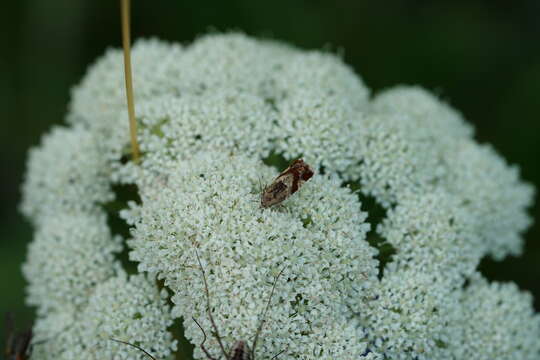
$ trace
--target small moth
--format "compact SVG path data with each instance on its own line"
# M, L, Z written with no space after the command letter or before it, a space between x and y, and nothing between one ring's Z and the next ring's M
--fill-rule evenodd
M250 354L245 348L247 347L245 342L243 341L237 341L234 345L231 351L231 360L252 360Z
M32 338L32 331L28 330L23 332L15 332L14 320L12 314L8 313L5 320L6 326L6 339L5 356L6 360L26 360L30 358L30 345Z
M300 187L314 175L313 169L301 159L297 159L292 162L289 167L279 174L270 185L264 188L261 197L261 207L266 208L280 203L296 192Z

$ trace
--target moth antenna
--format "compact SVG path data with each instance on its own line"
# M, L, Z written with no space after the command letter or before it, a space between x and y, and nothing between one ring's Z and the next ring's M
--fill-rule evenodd
M276 359L276 358L287 350L287 348L286 348L282 350L272 357L270 360L272 360Z
M154 360L156 360L156 358L152 356L152 355L142 348L141 347L131 343L120 340L114 339L115 338L110 338L110 340L127 345L131 346L141 351L147 355L149 357Z
M266 317L266 315L269 309L271 301L272 298L276 287L277 281L285 269L287 267L283 267L276 277L275 278L273 283L271 292L270 294L266 305L259 325L257 329L253 343L251 347L251 358L254 359L255 357L255 352L258 338L261 331L263 327Z
M264 190L265 186L262 185L262 181L260 175L258 175L259 187L259 192L262 192Z
M217 326L214 320L211 312L211 308L209 291L206 277L205 272L200 259L197 249L195 249L197 260L200 267L204 283L205 290L207 303L207 312L213 329L215 333L216 338L223 354L227 360L229 360L229 356L225 349L221 340Z
M211 356L208 352L204 346L204 344L207 338L206 334L204 330L194 317L192 317L193 321L195 322L202 332L204 337L203 340L199 346L200 346L203 351L210 360L217 360Z
M260 204L262 201L262 197L264 192L266 188L266 186L263 186L262 181L260 175L258 176L259 186L259 198L257 202Z

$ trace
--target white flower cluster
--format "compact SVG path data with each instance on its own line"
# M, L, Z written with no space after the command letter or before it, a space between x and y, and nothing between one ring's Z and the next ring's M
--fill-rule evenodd
M224 340L230 347L237 339L252 339L261 320L261 314L271 291L273 279L283 269L283 274L278 278L271 310L264 320L268 325L260 335L260 353L271 355L285 349L291 358L302 358L307 353L317 353L322 359L360 357L366 349L366 341L357 341L354 330L347 323L343 307L347 297L365 293L364 288L377 279L375 252L364 239L369 226L364 222L366 214L361 211L357 196L334 179L319 175L281 210L265 211L260 209L258 177L273 178L276 174L255 159L239 155L231 155L224 152L201 152L188 160L177 163L166 178L157 178L154 182L138 184L143 205L134 205L122 214L134 228L131 257L139 263L139 270L158 275L173 292L174 314L185 319L186 334L196 345L202 341L202 333L190 317L198 318L204 329L212 330L206 311L206 296L201 270L196 259L196 250L200 253L208 279L214 318L218 324ZM216 357L217 342L213 339L209 343Z
M534 313L532 306L532 297L527 293L520 292L515 284L489 283L476 273L467 288L456 297L458 302L449 316L453 321L447 329L447 339L452 359L477 359L481 360L496 359L538 359L539 347L537 334L540 328L540 315Z
M509 254L518 255L521 251L520 235L530 224L530 219L523 209L531 205L533 190L531 186L520 181L517 168L510 167L488 146L479 146L472 137L472 130L462 119L460 115L426 91L416 88L398 87L382 93L372 101L372 115L367 117L363 134L363 142L361 180L364 192L374 196L385 207L400 203L402 198L434 191L444 191L457 202L463 213L467 213L469 230L484 254L490 254L498 260Z
M117 275L96 286L85 307L80 310L65 308L57 312L52 312L38 321L34 328L36 344L33 356L40 359L60 359L64 360L79 359L83 360L108 359L147 359L145 354L130 346L113 341L113 339L129 342L139 346L160 359L167 359L176 348L176 342L167 330L173 323L166 300L167 294L166 290L158 291L154 282L142 275L128 276L120 270Z
M376 297L372 304L368 304L368 309L358 308L359 314L362 318L361 322L366 327L364 331L372 341L375 348L389 359L440 359L444 353L439 347L444 336L444 330L447 325L447 315L439 313L441 309L453 308L448 287L441 284L428 273L420 272L412 269L408 270L387 272L376 288Z
M122 250L121 239L117 237L112 237L106 222L105 214L74 214L62 213L57 216L52 217L37 229L34 242L29 245L27 262L23 266L23 272L29 283L28 292L28 303L37 306L39 314L46 314L52 311L61 311L66 307L79 307L84 306L98 284L102 283L115 274L115 254Z
M91 68L79 87L74 89L67 128L55 128L30 155L21 211L36 225L36 236L23 269L28 281L28 303L38 307L37 338L46 340L35 348L43 359L144 358L144 354L109 338L128 341L165 360L177 346L169 329L183 324L185 335L195 347L194 358L206 358L199 346L204 336L192 318L196 318L208 336L205 346L214 357L222 355L207 309L207 301L226 349L241 339L251 344L263 320L255 358L267 359L284 350L279 359L536 359L540 357L540 317L533 312L530 297L511 284L490 284L475 271L484 255L499 259L522 251L521 234L531 222L525 210L531 205L533 190L492 148L475 142L472 129L457 112L426 91L415 87L396 87L369 99L369 92L357 75L332 54L302 51L276 42L253 40L241 34L208 35L185 47L155 40L139 41L133 48L134 83L142 160L136 165L130 158L121 51L111 50ZM316 175L282 205L260 209L261 182L268 183L278 174L275 168L300 156L316 170ZM131 232L130 240L114 234L107 221L122 216ZM124 248L138 265L137 275L126 275L119 254ZM134 189L129 202L114 189L125 183ZM206 293L203 270L209 285Z
M22 210L33 222L36 228L34 241L29 246L27 261L23 266L23 272L28 281L27 302L37 307L38 318L34 327L35 350L33 354L34 358L71 360L104 358L115 359L145 359L144 354L121 344L111 342L110 337L143 345L163 358L170 354L176 344L166 329L172 325L171 310L165 299L160 298L158 288L154 281L145 279L142 275L128 279L121 268L117 255L123 248L121 236L111 234L103 204L114 199L110 178L112 172L95 134L80 126L69 128L55 128L50 135L44 137L42 146L31 151L27 176L23 191L24 195Z
M23 188L24 197L21 207L22 212L35 223L40 223L43 218L49 217L53 214L80 212L99 212L99 204L112 200L115 196L110 189L110 169L105 157L106 149L100 148L100 143L95 134L89 131L82 126L75 126L71 128L54 127L51 133L44 136L41 147L30 150L28 165L28 171Z

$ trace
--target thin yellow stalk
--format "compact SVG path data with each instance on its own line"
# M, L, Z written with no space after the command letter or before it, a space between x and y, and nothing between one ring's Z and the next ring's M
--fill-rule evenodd
M140 158L139 151L139 147L137 139L137 125L135 117L133 91L131 66L130 45L130 0L121 0L122 35L124 58L125 82L130 128L131 142L133 155L133 159L137 164Z

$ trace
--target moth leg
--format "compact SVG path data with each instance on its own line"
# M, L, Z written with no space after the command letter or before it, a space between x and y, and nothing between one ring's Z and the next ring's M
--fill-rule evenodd
M287 350L287 349L288 348L284 349L279 352L270 359L271 360L277 359L276 358Z
M128 345L137 349L143 352L144 353L153 360L157 360L152 355L142 348L134 344L120 340L119 340L112 338L110 340L127 345Z
M251 358L254 359L255 357L255 352L258 338L263 327L266 317L268 311L270 306L271 300L273 296L276 286L278 280L281 275L284 271L286 267L283 267L276 277L275 278L273 283L271 292L268 298L268 300L262 315L259 326L258 326L253 343L251 347Z
M208 359L213 360L217 360L211 356L204 346L204 344L207 338L206 334L202 327L193 316L192 318L194 322L195 322L202 332L204 337L203 340L199 346L201 346L200 347L208 358Z
M229 360L229 356L224 347L220 337L218 329L211 312L210 296L209 293L207 281L204 269L201 262L197 249L195 249L197 260L200 267L204 283L207 304L206 305L208 315L217 340L223 354L227 360Z

